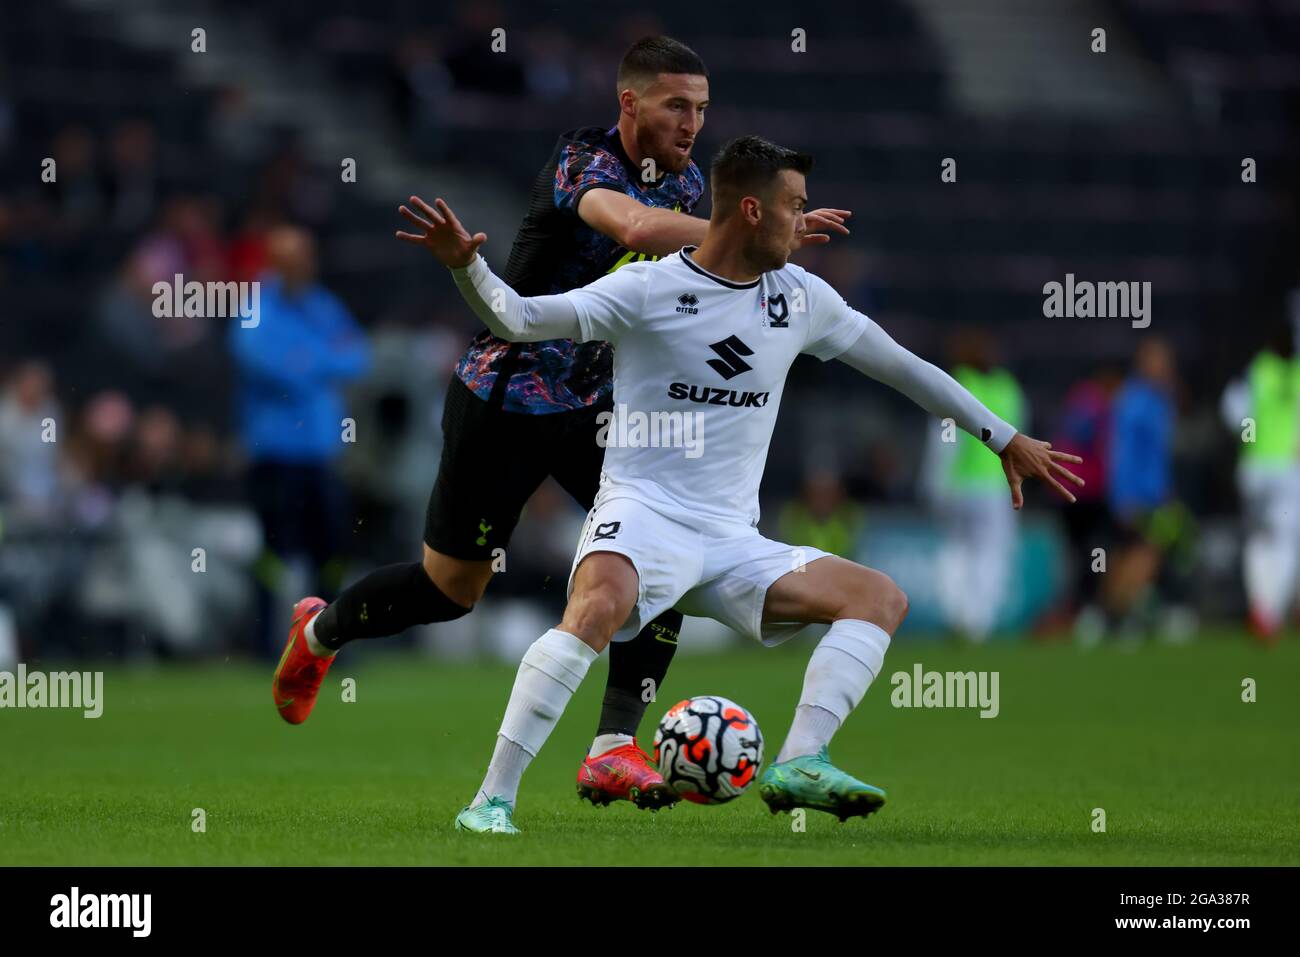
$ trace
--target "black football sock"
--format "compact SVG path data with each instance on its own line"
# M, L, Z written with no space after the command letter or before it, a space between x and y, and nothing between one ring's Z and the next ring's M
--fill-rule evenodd
M387 565L377 569L346 589L318 615L312 626L315 638L323 646L336 650L348 641L394 635L413 625L454 620L473 610L456 603L446 596L428 576L420 562Z
M634 736L649 704L660 688L676 650L683 617L677 610L670 609L648 624L630 641L611 643L609 675L596 735L623 734Z

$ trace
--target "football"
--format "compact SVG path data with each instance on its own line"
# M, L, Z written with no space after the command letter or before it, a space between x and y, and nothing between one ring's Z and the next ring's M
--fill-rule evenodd
M700 804L716 804L728 802L741 795L753 781L763 758L763 739L756 720L746 709L728 699L716 696L697 696L674 704L659 723L654 740L654 758L665 781L685 799Z

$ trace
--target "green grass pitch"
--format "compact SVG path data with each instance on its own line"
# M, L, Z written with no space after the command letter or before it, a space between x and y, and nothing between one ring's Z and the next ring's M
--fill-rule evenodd
M884 673L832 745L833 760L889 792L888 806L870 819L845 822L811 811L801 833L786 815L771 816L755 792L719 808L684 805L654 815L623 804L597 809L578 801L574 789L577 764L593 730L606 669L598 662L522 786L518 838L456 834L451 821L480 781L514 672L504 665L449 665L393 656L357 665L344 651L309 722L296 728L281 723L270 700L270 669L241 664L106 673L103 716L93 721L71 711L0 710L0 865L416 864L882 865L1296 865L1300 859L1300 640L1265 652L1238 635L1217 635L1186 647L1099 648L999 643L979 649L901 640L890 650ZM770 650L747 648L714 657L680 655L642 730L645 743L665 708L688 694L725 694L753 710L764 731L769 761L787 730L809 645ZM999 671L1001 714L984 720L974 711L892 708L889 676L917 662L934 671ZM356 677L356 702L341 701L341 681ZM1243 678L1257 681L1257 702L1242 702ZM1106 811L1106 833L1092 831L1094 807ZM194 808L206 811L206 832L191 830Z

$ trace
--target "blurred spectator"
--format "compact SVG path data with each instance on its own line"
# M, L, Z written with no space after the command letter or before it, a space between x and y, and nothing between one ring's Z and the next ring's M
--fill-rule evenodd
M1300 555L1300 363L1295 356L1293 332L1289 323L1277 326L1271 343L1253 358L1242 379L1230 384L1223 397L1222 410L1228 427L1241 443L1237 475L1244 515L1243 573L1248 602L1249 624L1256 635L1264 639L1275 639L1295 596L1297 568Z
M122 387L138 403L162 402L186 417L209 418L218 414L211 406L212 392L226 387L225 355L217 345L223 318L154 314L155 284L163 281L171 291L179 274L183 283L227 280L226 250L218 230L219 205L213 200L183 194L167 201L158 227L142 238L119 270L116 280L103 291L96 315L99 342L87 346L100 351L82 383L90 388Z
M262 565L263 603L261 652L269 655L277 648L271 602L286 563L305 559L320 591L335 592L342 572L337 563L344 525L349 519L345 492L333 466L343 448L344 386L364 375L370 364L369 348L361 330L340 301L316 281L317 260L314 240L304 229L278 226L267 240L270 269L261 281L259 320L253 327L231 322L228 343L240 373L238 396L241 437L250 462L247 493L262 522L268 552Z
M1092 553L1095 548L1108 546L1108 506L1106 496L1106 480L1109 454L1111 404L1122 380L1121 372L1112 366L1105 366L1090 376L1075 383L1067 394L1053 446L1059 450L1080 456L1084 461L1071 469L1086 481L1084 486L1072 489L1077 502L1062 507L1062 513L1073 554L1070 561L1075 573L1073 601L1075 610L1087 609L1090 617L1095 617L1099 577L1092 569Z
M278 150L261 171L253 206L268 211L275 219L305 223L316 229L325 224L334 210L338 174L336 166L332 178L323 175L306 160L300 141L290 131L279 131L276 139L280 144Z
M74 238L97 223L103 211L104 201L96 168L95 144L92 134L85 128L78 126L68 126L57 134L52 145L52 157L55 161L55 181L51 184L57 200L62 225Z
M1118 392L1113 407L1107 492L1118 534L1118 544L1108 561L1103 584L1103 601L1109 627L1117 626L1128 635L1137 635L1153 627L1161 605L1161 584L1172 595L1177 589L1195 530L1189 512L1175 497L1172 482L1172 446L1176 415L1174 356L1167 341L1148 337L1138 345L1133 371Z
M141 229L153 219L158 206L159 176L156 157L156 135L152 124L141 118L120 124L111 135L107 168L104 180L110 227L121 233L133 233Z
M229 275L232 280L239 282L256 280L267 267L267 237L273 222L271 214L262 208L255 207L247 213L237 233L227 248L227 256Z
M804 478L801 497L786 504L780 512L778 538L795 546L811 546L845 558L854 558L855 547L865 525L863 508L848 498L842 478L835 470L819 469L808 472Z
M1004 602L1017 543L1016 514L1010 505L1008 487L1000 460L975 438L958 429L933 428L932 453L940 457L937 506L946 538L939 557L940 597L949 626L962 637L978 642L986 639L995 626ZM1026 426L1027 413L1021 388L1012 373L996 365L993 339L986 331L971 329L952 338L953 377L991 411L1020 430ZM944 432L950 430L955 441L945 440Z
M28 361L19 365L0 396L0 505L21 515L37 518L54 516L60 507L60 476L58 464L58 429L65 427L53 391L53 377L48 365L38 361ZM47 435L47 418L53 426L52 436Z
M415 33L403 37L393 54L389 75L392 105L399 122L411 138L414 146L423 157L439 160L445 153L447 144L444 132L443 110L452 86L451 76L441 60L437 44L429 34Z
M475 0L461 4L458 13L458 32L443 61L458 91L519 97L525 92L526 84L520 55L507 43L504 53L492 53L493 32L507 22L506 14L500 5L490 0Z
M52 253L51 243L52 235L59 227L58 220L38 195L23 192L8 202L0 196L0 283L11 283L17 274L34 275L56 271L56 260Z
M220 92L208 120L208 141L217 152L236 167L249 165L257 161L266 151L269 137L258 120L246 90L241 87L228 87Z
M136 411L129 398L119 391L109 390L95 394L80 411L67 444L67 467L72 497L69 519L79 527L90 530L97 530L111 520L112 512L121 489L123 469L127 454L127 444L135 423Z
M577 58L571 40L561 31L550 27L529 32L527 39L525 78L529 95L543 101L563 101L570 95L575 83L573 64Z

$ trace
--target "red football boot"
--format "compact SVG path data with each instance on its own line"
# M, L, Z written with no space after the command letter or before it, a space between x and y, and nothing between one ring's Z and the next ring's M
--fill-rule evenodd
M273 677L273 694L275 703L281 717L291 724L300 724L307 719L316 701L320 686L335 657L318 657L307 646L305 631L306 623L328 603L317 597L308 597L300 600L294 606L289 637Z
M680 800L679 796L669 787L647 756L634 741L594 757L586 757L580 768L576 789L580 797L602 806L618 800L629 800L639 808L653 810L670 806Z

